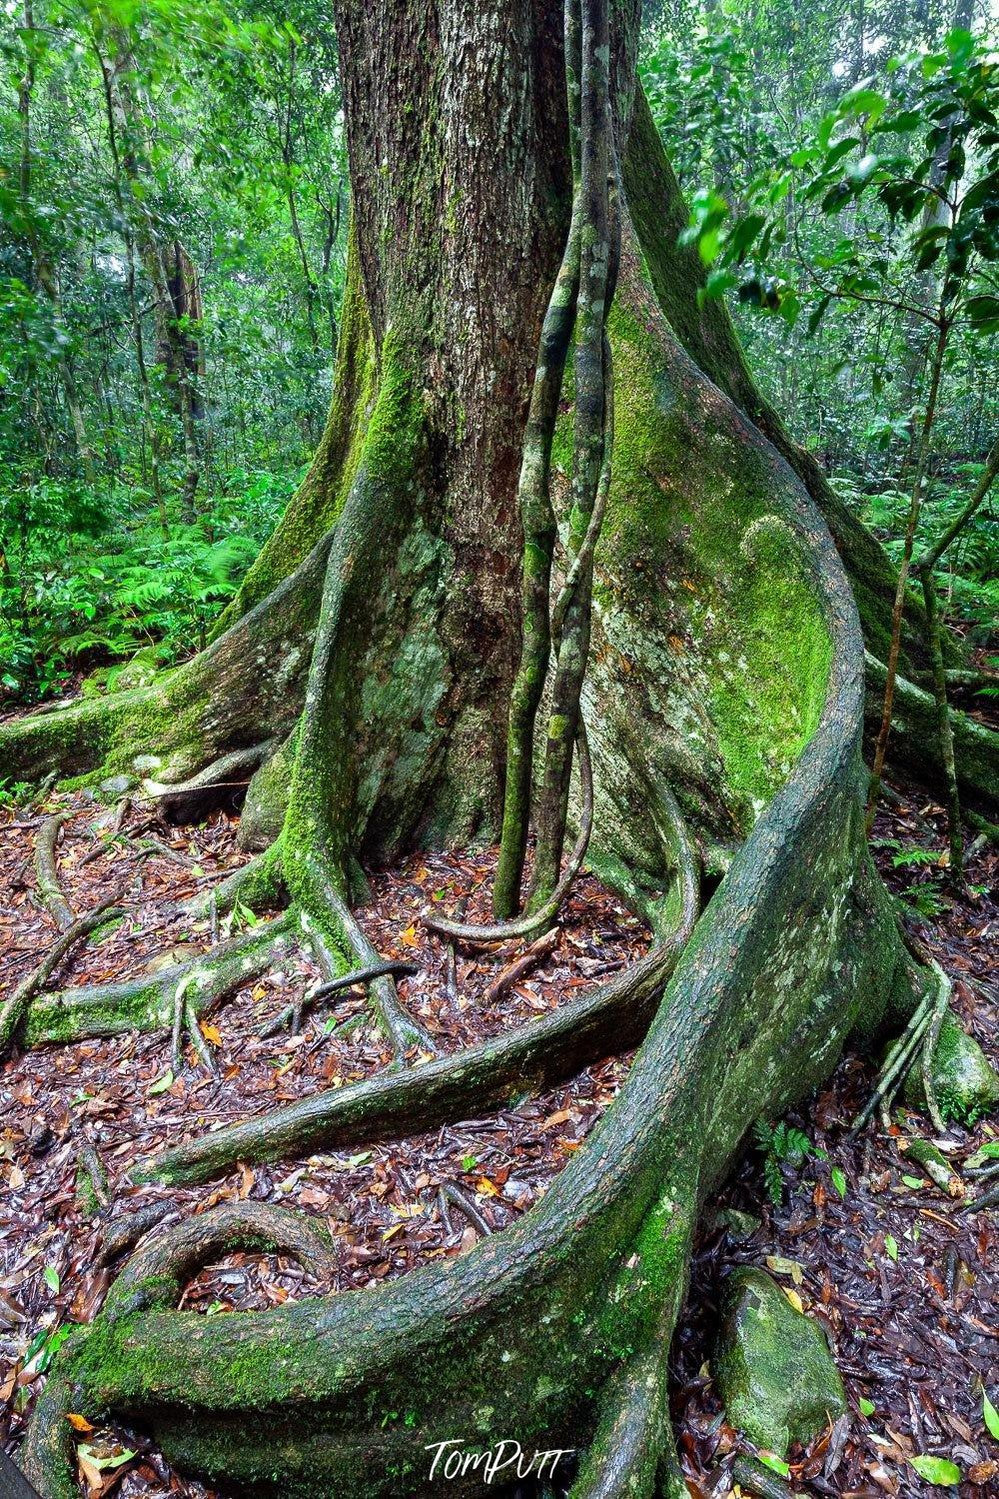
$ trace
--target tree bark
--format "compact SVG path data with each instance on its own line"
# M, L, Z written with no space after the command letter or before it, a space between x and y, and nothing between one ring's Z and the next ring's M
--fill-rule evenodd
M433 1493L428 1446L460 1436L479 1448L513 1437L529 1449L594 1445L575 1494L595 1496L611 1463L620 1491L648 1497L671 1446L661 1420L668 1343L683 1294L696 1215L756 1118L777 1116L830 1070L848 1034L912 1012L923 989L866 852L863 822L864 653L858 614L839 555L802 480L771 438L741 360L721 385L737 347L722 324L713 350L695 316L697 280L686 273L665 293L658 270L672 258L667 202L654 214L648 179L665 171L660 146L645 177L626 171L621 274L608 328L617 379L613 479L594 565L592 639L583 695L594 773L593 868L651 920L669 964L620 979L610 1000L634 1002L618 1034L646 1036L613 1107L532 1211L458 1260L434 1263L377 1289L216 1320L177 1312L174 1281L126 1276L99 1319L64 1345L37 1412L23 1460L47 1499L75 1492L65 1412L122 1414L147 1426L172 1461L235 1486L314 1495ZM298 920L322 953L351 957L344 903L357 857L498 832L509 693L519 653L522 537L515 497L521 445L541 322L565 245L571 194L560 19L547 4L341 0L337 10L354 203L350 274L331 422L311 472L212 647L141 694L3 730L4 747L32 763L128 759L132 727L163 761L157 780L181 780L218 755L283 737L287 810L267 871L279 864ZM397 1074L305 1113L354 1139L507 1096L518 1074L546 1076L540 1041L550 1039L557 1069L609 1044L605 995L587 995L558 1026ZM630 1L612 7L612 95L622 147L630 130L638 8ZM667 982L691 903L679 895L692 839L708 868L739 847ZM567 535L572 418L562 412L553 443L555 511ZM30 1038L75 1008L53 995L24 1022ZM453 1492L483 1491L474 1469Z

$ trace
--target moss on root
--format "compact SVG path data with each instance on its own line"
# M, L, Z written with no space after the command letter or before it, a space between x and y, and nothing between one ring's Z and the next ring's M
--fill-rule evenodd
M686 948L618 1098L533 1211L457 1260L429 1265L376 1289L215 1320L155 1307L102 1318L55 1368L84 1413L121 1411L146 1425L179 1466L287 1495L415 1495L432 1491L426 1445L463 1433L483 1443L513 1436L525 1446L583 1446L600 1427L629 1362L647 1348L650 1324L667 1341L686 1278L690 1223L755 1117L782 1112L830 1070L849 1031L893 1002L909 975L894 927L884 925L865 851L861 776L862 644L849 592L825 529L788 469L672 345L638 277L626 268L621 293L629 304L613 332L640 404L626 433L600 559L601 617L591 681L605 858L641 872L643 888L667 888L671 856L652 847L656 775L680 785L692 769L694 813L749 833ZM432 747L402 714L412 705L394 690L384 642L408 639L414 601L435 571L423 539L421 388L401 350L384 359L378 408L333 550L281 852L295 895L308 913L324 893L319 874L345 876L362 824L399 812L392 774L401 762L418 784ZM767 659L731 702L712 684L722 650L763 650ZM377 746L359 717L366 704L377 708ZM764 677L787 673L794 690L774 689ZM725 754L726 735L754 746Z

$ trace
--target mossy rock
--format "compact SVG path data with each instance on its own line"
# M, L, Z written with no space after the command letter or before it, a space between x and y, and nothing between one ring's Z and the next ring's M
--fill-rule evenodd
M753 1266L736 1270L726 1282L723 1298L723 1316L714 1358L715 1379L730 1423L761 1447L783 1456L793 1442L805 1443L848 1409L843 1385L820 1324L794 1308L778 1284L764 1271Z
M966 1035L952 1015L948 1015L943 1022L933 1062L933 1081L938 1105L943 1118L970 1124L996 1107L999 1102L999 1077L976 1041ZM905 1102L914 1108L924 1108L926 1103L920 1058L916 1062L907 1074L904 1092Z

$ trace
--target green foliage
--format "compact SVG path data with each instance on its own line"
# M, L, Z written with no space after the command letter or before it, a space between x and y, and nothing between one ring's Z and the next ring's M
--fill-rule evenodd
M920 545L929 545L968 499L983 454L999 429L999 344L991 335L999 315L999 68L988 38L952 27L953 8L941 3L905 8L876 0L862 8L811 7L806 21L787 0L755 6L668 0L646 34L640 67L655 117L693 209L686 238L697 245L707 274L702 297L728 299L754 371L798 437L834 474L840 491L897 555L912 489L915 430L924 410L937 335L944 323L944 352ZM991 639L999 614L999 554L992 502L985 505L937 568L938 593L945 612L970 630L974 644Z
M962 1478L962 1471L952 1460L930 1456L917 1456L910 1459L911 1465L920 1477L930 1484L936 1486L948 1487L960 1483Z
M755 1123L753 1133L754 1143L763 1156L764 1179L768 1194L775 1205L781 1203L784 1186L783 1167L798 1171L810 1157L822 1158L825 1153L815 1147L804 1132L782 1121L774 1125L761 1120Z
M109 498L84 488L39 482L26 492L0 492L0 520L8 540L0 586L0 654L3 689L22 702L64 690L75 672L90 671L83 692L138 684L155 670L203 646L209 626L233 592L294 486L295 475L279 480L267 473L234 475L241 488L218 496L195 522L169 522L164 533L157 520L128 524L137 491L119 489Z
M61 691L70 672L146 650L160 661L194 647L250 559L319 438L328 404L345 264L346 174L335 38L327 10L311 0L291 0L278 18L254 0L158 0L147 6L14 0L0 40L0 299L0 670L4 692L26 701Z

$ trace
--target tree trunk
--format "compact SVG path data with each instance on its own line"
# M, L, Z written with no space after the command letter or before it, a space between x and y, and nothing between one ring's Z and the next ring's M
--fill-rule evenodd
M582 1063L649 1028L623 1089L593 1135L531 1212L460 1259L427 1266L376 1290L210 1321L175 1310L177 1276L123 1277L99 1320L65 1345L34 1420L24 1463L47 1499L76 1492L65 1412L122 1414L146 1425L172 1461L235 1485L314 1495L415 1495L434 1490L428 1446L461 1437L475 1448L514 1438L527 1449L595 1446L574 1493L651 1495L672 1448L658 1413L697 1212L757 1117L778 1115L830 1070L847 1035L911 1011L922 986L866 852L863 823L864 644L846 574L822 518L780 447L726 324L696 315L696 283L671 248L672 201L651 199L668 169L639 104L639 161L626 157L623 264L609 326L617 394L611 495L594 564L592 642L583 695L596 783L592 865L653 923L657 946L626 978L579 999L557 1026L513 1032L500 1043L311 1099L305 1117L273 1124L286 1150L437 1123ZM340 0L337 13L353 191L350 265L331 418L310 473L208 650L149 689L3 729L0 745L20 766L129 764L138 748L161 756L158 780L178 780L231 751L284 740L267 772L280 834L265 863L284 874L296 919L346 958L357 937L345 903L356 858L424 843L494 837L499 827L509 692L519 652L522 535L514 497L540 325L563 250L571 199L560 16L547 4ZM612 7L612 86L619 142L629 140L638 6ZM566 410L555 433L556 511L565 535L573 421ZM48 997L27 1019L36 1042L96 1001L71 1008ZM706 872L728 871L686 945L697 897L691 841ZM631 1462L600 1458L621 1423L644 1433ZM130 1024L155 1024L158 1003L129 990ZM467 1471L455 1494L484 1492L481 1472Z

